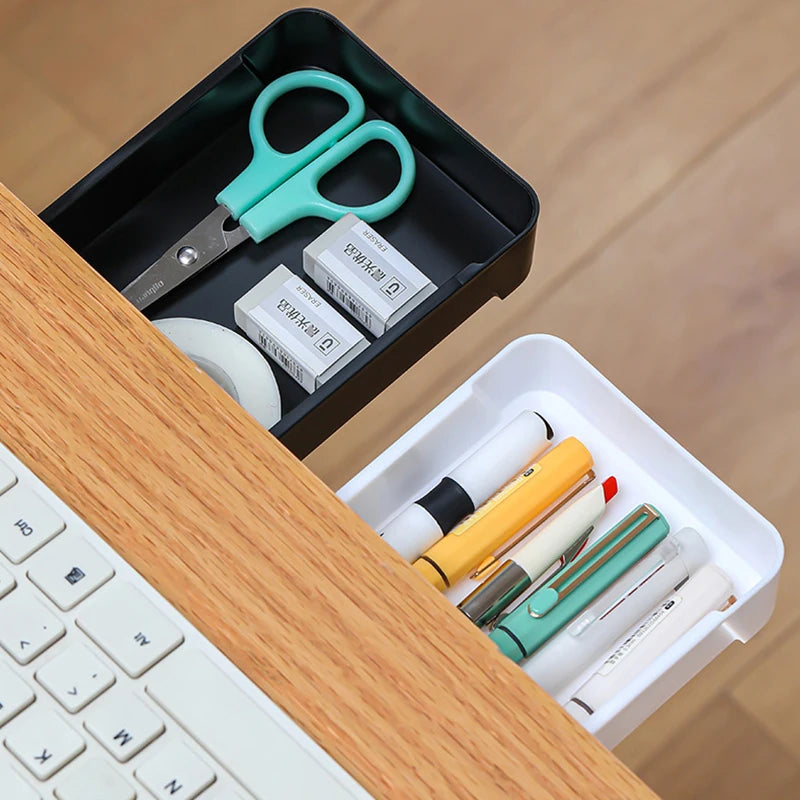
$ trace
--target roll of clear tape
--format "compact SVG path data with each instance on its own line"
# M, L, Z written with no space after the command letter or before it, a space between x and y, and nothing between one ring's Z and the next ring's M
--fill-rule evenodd
M271 367L255 346L243 337L223 326L205 320L190 318L169 318L152 321L155 326L264 427L271 428L281 417L281 405L278 387Z

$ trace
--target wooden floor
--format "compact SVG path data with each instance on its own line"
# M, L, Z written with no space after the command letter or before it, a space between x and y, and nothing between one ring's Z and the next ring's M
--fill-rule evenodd
M770 625L745 647L733 646L621 745L617 753L665 798L779 799L800 797L800 564L797 498L800 425L800 4L797 0L677 0L658 4L602 0L592 3L522 0L491 4L474 0L336 0L327 6L446 111L535 185L543 206L533 275L510 299L490 303L308 458L308 464L337 487L511 339L527 332L550 332L566 338L690 450L774 522L786 538L787 556L778 607ZM272 0L169 0L131 3L120 0L0 0L0 178L36 209L43 207L286 7Z

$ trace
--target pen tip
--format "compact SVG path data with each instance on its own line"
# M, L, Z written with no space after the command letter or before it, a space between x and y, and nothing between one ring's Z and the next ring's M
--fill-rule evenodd
M618 493L618 484L617 479L613 476L609 476L602 484L605 502L607 503Z

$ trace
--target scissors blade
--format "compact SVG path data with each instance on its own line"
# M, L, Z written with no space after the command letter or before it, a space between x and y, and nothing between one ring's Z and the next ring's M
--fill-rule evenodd
M249 236L247 232L241 225L228 232L224 226L231 213L223 206L219 206L171 247L155 262L122 290L122 294L141 311L210 265Z

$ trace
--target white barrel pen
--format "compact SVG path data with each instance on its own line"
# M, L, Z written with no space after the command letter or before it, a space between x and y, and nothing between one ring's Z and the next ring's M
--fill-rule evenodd
M730 578L714 564L705 564L681 587L662 602L609 654L600 667L573 695L566 706L570 714L580 721L586 720L618 692L625 688L636 676L711 611L719 610L731 603L733 590Z
M607 504L618 492L617 480L612 475L602 484L579 497L549 521L522 547L458 605L459 609L477 625L482 626L494 619L574 546L586 538L605 513Z
M403 510L379 532L383 539L407 560L413 561L493 495L548 447L553 437L553 431L548 422L537 412L526 410L516 417L456 467L424 496Z
M677 588L709 560L708 548L699 533L691 528L683 528L666 539L605 592L568 626L530 657L523 668L541 686L553 696L561 692L651 609Z

